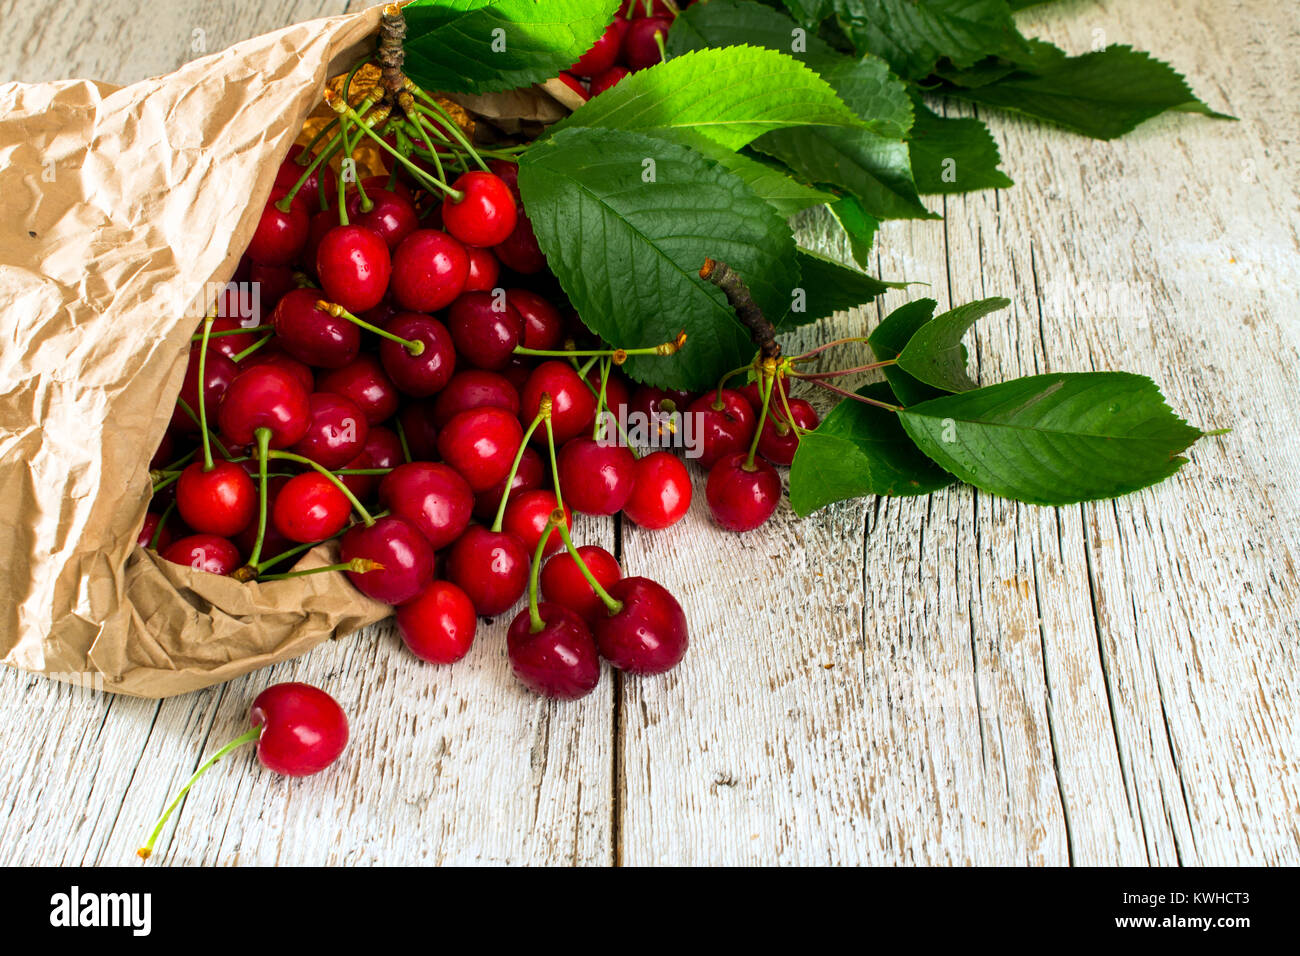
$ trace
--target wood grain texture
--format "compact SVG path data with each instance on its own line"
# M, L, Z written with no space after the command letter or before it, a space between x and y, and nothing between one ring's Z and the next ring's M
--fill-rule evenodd
M0 678L0 863L126 863L170 795L209 751L242 731L248 702L269 682L298 678L330 688L352 717L352 746L334 772L293 782L260 770L250 752L235 755L196 788L161 840L158 863L859 863L1201 864L1300 863L1300 760L1297 544L1300 539L1300 447L1293 424L1300 385L1300 237L1295 7L1266 0L1188 0L1176 16L1150 0L1050 4L1024 15L1027 31L1081 53L1098 41L1132 43L1176 64L1212 106L1242 117L1232 124L1185 116L1162 117L1116 143L1097 143L998 114L989 118L1016 188L933 200L943 223L890 223L879 234L878 274L932 284L801 331L788 349L866 330L905 298L928 293L945 307L987 295L1009 295L1012 307L983 320L968 341L979 381L1047 371L1124 368L1150 374L1194 424L1233 430L1194 447L1191 464L1166 484L1113 502L1055 509L1016 505L962 487L915 499L869 499L830 507L799 523L784 509L766 528L739 538L709 524L699 476L692 516L664 533L581 518L576 538L618 550L628 573L650 573L679 595L691 621L692 648L681 668L661 680L605 676L597 692L576 706L543 703L513 682L504 654L504 620L484 627L468 660L453 668L428 668L405 654L388 623L229 685L161 703L98 696L5 669ZM0 0L0 77L32 81L79 75L126 83L191 59L196 28L210 51L288 22L343 11L341 2L175 2L149 10L118 0L43 5Z

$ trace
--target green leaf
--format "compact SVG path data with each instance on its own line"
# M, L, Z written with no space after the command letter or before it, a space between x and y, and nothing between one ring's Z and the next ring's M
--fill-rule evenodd
M692 150L664 139L618 130L576 128L564 130L529 147L520 160L519 184L537 239L554 273L585 323L608 342L623 347L648 346L671 340L683 326L688 332L688 343L672 358L634 357L623 367L634 379L663 387L695 389L714 384L723 373L748 361L754 348L720 290L697 277L706 256L725 261L745 278L759 307L768 315L783 315L799 278L789 226L741 180Z
M999 150L989 130L981 120L974 118L943 118L918 102L909 144L912 169L919 192L933 194L966 192L989 188L1005 188L1013 185L1013 181L998 168L1001 161Z
M770 50L742 46L694 51L633 74L578 109L551 129L595 127L651 133L661 130L686 127L729 149L737 150L765 132L796 127L826 128L859 127L863 125L820 76L793 58Z
M826 18L830 12L830 0L780 0L797 22L806 27L813 27Z
M970 66L989 55L996 54L1013 58L1024 51L1025 43L1015 26L1006 0L830 0L843 29L861 53L869 52L885 59L903 79L921 79L930 73L941 58L946 58L959 67Z
M782 331L812 323L840 311L845 311L866 304L888 289L901 287L900 283L886 282L847 267L816 253L800 248L796 254L801 276L798 286L804 293L801 312L791 308L777 324Z
M1126 46L1111 46L1102 51L1061 59L1038 73L1020 71L978 87L949 87L945 93L980 104L1011 110L1099 139L1111 139L1127 133L1141 123L1168 110L1196 111L1224 119L1194 96L1183 77L1166 63Z
M891 312L869 336L868 343L878 360L887 361L896 359L918 329L930 321L938 302L929 298L923 298L905 304ZM894 364L884 369L885 376L898 400L905 405L911 405L942 395L942 391L919 381Z
M1007 307L1011 303L1008 298L994 297L967 304L935 317L916 330L897 357L898 367L925 384L948 391L965 391L977 387L966 372L967 351L960 341L975 321L984 316Z
M955 480L920 452L901 426L896 413L846 398L834 408L817 429L801 438L789 474L790 502L797 515L804 517L829 503L867 495L903 496L926 494L950 484ZM895 399L886 383L873 383L859 390L858 394L889 403Z
M863 268L868 268L870 264L870 253L879 224L878 220L866 213L859 200L852 196L846 196L827 204L827 211L848 239L852 256L857 265Z
M407 23L405 71L413 80L428 90L481 93L512 89L548 79L575 62L602 34L618 9L619 0L490 0L417 0L402 9Z
M1033 376L927 401L901 411L899 420L920 449L943 468L982 490L1029 503L1059 505L1119 496L1155 483L1175 473L1187 460L1179 454L1204 434L1174 414L1151 379L1130 373L1096 372Z

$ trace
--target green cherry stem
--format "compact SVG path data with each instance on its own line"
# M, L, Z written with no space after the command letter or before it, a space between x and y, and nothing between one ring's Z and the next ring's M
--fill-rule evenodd
M538 596L540 568L545 556L545 550L551 533L557 527L562 527L564 523L564 511L558 506L551 514L536 547L529 575L528 598L528 609L530 617L530 632L535 634L540 632L545 626L538 609Z
M180 470L168 473L163 477L157 479L152 486L152 495L156 493L172 484L178 480L182 472ZM151 475L158 473L151 473Z
M847 344L869 342L869 337L846 337L829 342L814 348L790 359L791 362L801 363L809 361L816 356L830 349Z
M232 361L238 363L260 349L271 341L274 335L267 335L262 338L252 345L233 356Z
M435 166L438 178L445 180L446 176L441 160L438 149L436 149L423 122L416 122L411 124L424 142L427 148L430 157ZM405 94L408 99L410 94Z
M374 525L375 519L348 488L335 474L309 458L291 452L280 450L273 450L268 453L270 458L297 462L312 468L332 482L345 496L367 527Z
M341 133L332 138L310 162L294 186L275 205L282 212L288 212L298 192L315 171L325 162L329 160L343 145L343 137ZM365 129L364 124L381 122L388 116L388 110L382 109L361 121L357 110L350 111L354 121L360 120ZM362 103L359 113L363 114L374 105L373 99L368 99ZM325 98L328 103L333 91L327 90Z
M323 543L339 538L339 537L349 529L345 528L328 538L318 541L301 544L272 557L262 560L256 567L259 574L271 567L287 559L301 554Z
M510 470L506 476L503 494L492 525L490 530L494 532L501 532L505 512L512 488L513 482L530 439L540 425L544 418L549 421L551 402L549 395L543 394L539 404L539 411L524 433Z
M766 360L760 367L760 375L759 388L761 396L761 409L757 425L744 466L745 471L754 471L754 460L763 426L769 411L771 393L775 378L773 367L775 363L771 360Z
M413 459L404 427L401 421L400 417L394 417L393 422L403 454L403 458L406 463L411 463Z
M713 407L720 411L722 407L722 393L728 380L752 368L752 364L731 370L723 375L718 384L716 391L716 397Z
M639 459L641 455L631 441L626 429L621 421L615 416L615 424L623 444L631 453L634 457ZM580 375L583 382L592 394L599 396L597 389L587 379L584 373Z
M579 570L606 607L608 612L611 616L623 610L623 603L612 597L604 588L594 576L574 545L569 532L564 522L560 521L555 527L562 539L567 551L573 559ZM543 535L542 542L547 541L547 535Z
M357 558L347 562L287 572L260 576L259 581L270 581L287 580L300 577L327 572L341 572L364 573L376 570L383 570L383 565L370 559Z
M407 169L414 176L425 184L443 192L455 201L463 200L463 194L430 175L393 147L367 125L362 125L361 130ZM327 103L342 116L346 115L355 122L359 119L356 113L335 94L327 90L324 97Z
M793 377L810 380L839 377L864 372L876 370L897 364L897 359L889 359L851 368L818 372L807 372L803 373L791 371L786 373Z
M557 460L549 396L544 395L545 419L549 457L557 506L560 511L564 510Z
M201 420L199 414L194 411L184 399L178 396L177 400L177 404L196 425L201 425ZM223 458L230 459L230 454L221 441L213 434L204 429L204 431L209 437L211 442L217 449Z
M256 441L259 478L259 500L258 527L253 547L245 567L254 571L260 558L266 532L268 505L268 471L269 443L272 436L270 429L265 427L255 429L254 436Z
M150 539L149 547L156 551L163 530L166 523L176 508L176 501L174 498L163 511L153 534Z
M603 413L607 407L607 388L611 362L602 359L600 363L601 374L599 390L597 394L597 407L592 436L593 440L599 441L604 435L605 418Z
M203 468L204 472L210 472L214 467L206 415L206 356L214 317L211 313L204 318L204 323L199 361L198 376L198 416L202 440L202 447L204 463Z
M629 349L604 349L582 350L567 349L561 350L546 350L534 349L518 346L513 350L513 354L538 357L583 357L610 358L614 365L623 365L629 356L653 356L664 357L674 355L684 344L688 335L683 329L674 340L654 346Z
M218 338L237 335L252 334L263 332L274 332L274 326L270 325L257 325L259 326L242 327L217 331L213 331L209 333L209 338ZM203 333L199 332L191 336L191 342L196 343L201 342L203 338Z
M427 106L422 107L416 104L415 108L420 113L444 120L446 129L441 132L448 133L454 138L465 152L486 172L489 168L461 130L458 122L452 117L447 112L436 99L421 89L408 79L406 87L406 92L414 94L424 100Z
M142 859L148 859L151 855L155 844L166 822L178 806L182 803L190 789L204 773L226 755L239 747L256 741L260 738L263 727L259 725L226 744L200 766L176 795L160 817L144 846L137 850L137 855Z
M809 383L826 389L847 398L866 404L896 412L901 412L905 407L877 400L840 388L820 379L805 379Z
M423 341L406 339L392 333L354 315L338 304L320 300L315 304L317 308L336 318L342 318L393 342L403 345L411 356L420 356L424 351L425 347Z

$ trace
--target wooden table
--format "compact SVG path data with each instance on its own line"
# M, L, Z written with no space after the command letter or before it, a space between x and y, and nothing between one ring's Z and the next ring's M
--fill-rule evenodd
M156 862L179 864L562 863L859 863L1208 864L1300 862L1300 627L1296 624L1300 446L1295 415L1300 384L1297 5L1293 0L1112 0L1041 7L1025 15L1028 31L1080 53L1099 41L1133 43L1175 63L1212 106L1241 117L1236 124L1174 114L1114 143L1099 143L998 115L991 122L1016 188L934 201L945 221L889 224L878 238L878 275L926 281L942 307L993 294L1011 296L1012 308L983 321L969 342L981 381L1052 370L1128 369L1152 375L1191 422L1232 432L1197 444L1184 471L1162 486L1112 502L1055 509L1024 506L960 488L917 499L874 499L832 507L798 523L785 508L767 528L740 538L714 529L699 498L686 522L653 535L607 521L580 521L578 539L618 548L629 573L652 573L682 597L694 644L684 664L664 680L606 677L580 704L550 704L519 688L508 671L502 621L483 628L471 656L454 668L425 667L404 652L388 623L229 685L163 702L96 696L4 668L0 677L0 863L126 863L171 794L210 750L242 731L250 699L268 683L297 678L329 688L352 716L353 740L340 766L318 778L294 782L262 771L247 752L202 781L163 838ZM345 3L282 0L35 3L0 0L0 77L35 81L79 75L126 83L289 22L341 11ZM807 331L801 342L863 332L905 297L894 292L878 304Z

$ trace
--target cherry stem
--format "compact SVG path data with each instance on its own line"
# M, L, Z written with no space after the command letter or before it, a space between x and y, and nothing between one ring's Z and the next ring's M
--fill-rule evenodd
M415 103L416 110L421 113L443 119L447 127L446 131L457 141L465 152L486 172L489 168L461 130L458 122L431 96L408 79L406 85L406 91L414 94L424 100L429 106L422 107Z
M419 180L442 191L454 201L461 201L465 197L461 191L453 189L445 183L431 176L389 144L368 126L362 123L360 129L384 150L390 154ZM361 120L356 112L328 89L325 93L325 101L341 116L347 116L355 122ZM386 119L388 115L386 111L380 119Z
M342 147L344 154L344 163L340 170L340 174L337 178L338 219L341 226L349 226L349 218L347 213L345 171L347 160L351 158L354 147L348 140L348 122L345 116L340 115L340 136L342 140Z
M203 774L227 754L241 746L259 740L263 727L259 725L229 742L205 761L195 772L180 790L159 819L144 846L137 850L137 855L142 859L148 859L151 855L155 844L166 822L178 806L182 803L190 789Z
M285 580L327 572L341 572L366 573L376 570L383 570L383 565L370 559L362 558L356 558L347 562L275 574L260 576L259 581L272 581Z
M557 525L556 529L560 534L566 549L575 562L579 570L597 595L605 605L610 616L617 614L623 609L623 603L612 597L601 585L592 573L574 545L566 525L562 522Z
M258 573L287 559L303 553L323 543L336 539L348 530L346 528L327 538L318 541L301 544L272 557L263 560L255 567Z
M724 374L718 383L716 397L713 407L717 410L722 410L722 393L728 380L737 375L750 369L752 364L734 369Z
M771 392L776 380L773 360L765 360L760 367L760 377L759 386L761 397L761 409L757 425L743 469L750 472L754 471L754 460L763 426L769 411Z
M504 515L512 489L513 482L516 476L529 441L545 417L549 421L551 406L551 398L544 392L539 403L539 411L524 433L510 470L506 477L504 489L491 530L495 533L499 533L502 529Z
M167 473L165 478L161 478L153 484L151 493L155 494L178 480L182 472L179 470L173 472Z
M405 430L400 418L394 418L393 421L402 451L405 463L411 463L413 459L406 435Z
M550 515L536 547L529 575L528 600L528 609L530 617L530 632L534 634L539 633L545 626L538 609L538 591L540 568L543 561L549 536L556 527L564 525L564 513L562 507L557 507Z
M178 406L190 417L195 424L202 426L200 417L189 405L184 399L178 396L177 401ZM230 454L223 444L216 436L209 433L207 429L203 429L222 456L228 460L230 459Z
M258 528L254 544L246 565L255 569L261 556L266 531L268 502L268 468L269 444L272 434L269 428L261 427L255 430L257 449L259 480L259 505Z
M601 374L599 390L597 396L597 408L592 437L594 441L599 441L603 438L604 432L605 419L603 414L607 407L607 387L611 363L603 359L600 363Z
M622 440L624 446L631 452L634 458L641 458L639 451L633 445L624 425L615 416L615 425ZM581 379L588 389L595 395L599 396L599 392L587 379L584 375L580 375Z
M199 449L192 449L192 450L174 462L166 466L161 470L165 472L182 469L197 453Z
M209 338L219 338L229 336L249 334L254 334L260 332L274 332L274 326L270 325L257 325L259 326L242 327L217 331L213 331L209 333ZM191 342L196 343L201 342L203 338L203 333L199 332L191 335Z
M238 363L244 359L251 355L271 341L274 336L273 333L265 336L252 345L233 356L232 361Z
M314 157L314 149L339 123L337 116L322 127L307 144L294 161L301 166L307 166Z
M831 371L802 373L790 371L788 374L796 378L810 380L839 377L878 369L896 364L896 359L890 359L851 368Z
M206 406L206 360L208 344L214 319L213 315L205 315L198 369L198 412L204 463L203 468L204 472L209 472L214 468L214 464L207 425Z
M342 318L393 342L403 345L411 356L419 356L424 352L425 346L422 341L407 339L396 335L356 316L337 304L319 300L316 304L316 308L326 312L333 317Z
M374 525L375 519L340 479L333 473L318 463L306 457L291 452L280 450L269 451L269 457L281 460L292 461L309 466L327 478L343 493L368 528Z
M811 384L827 389L844 397L866 404L896 412L901 412L905 407L873 399L838 387L819 379L805 379Z
M550 404L549 399L546 403L545 423L546 427L549 457L557 507L562 512L564 507L562 497L560 478L558 468Z
M792 362L797 362L802 363L810 360L814 357L828 350L839 346L856 343L861 343L870 341L868 337L846 337L829 342L801 354L791 359Z
M654 346L629 349L618 348L614 349L579 350L572 349L556 350L546 350L532 349L521 346L515 347L512 354L541 357L585 357L610 358L614 365L623 365L628 357L641 355L665 357L675 354L685 343L687 335L683 329L674 340Z
M354 181L360 197L359 208L362 213L370 212L373 208L373 203L366 194L364 186L359 177L355 177L355 161L353 165ZM357 71L363 66L366 61L362 61L357 63L347 75L343 85L342 91L345 102L350 102L350 86ZM340 175L339 180L341 189L340 204L340 214L344 215L345 197L343 192L344 184L344 177ZM346 146L348 158L351 158L359 140L354 140Z
M321 164L331 158L343 145L342 133L332 138L320 152L314 156L296 183L275 205L282 212L288 212L297 193ZM361 104L361 113L365 113L375 102L369 98ZM385 109L374 116L370 121L378 123L388 115ZM331 91L326 90L327 103Z
M411 124L419 135L426 145L431 159L434 162L438 177L445 180L446 176L439 153L435 147L423 123L418 121ZM405 99L410 100L410 93L404 93ZM404 104L404 101L398 100Z
M164 510L159 518L158 523L153 534L150 539L149 547L156 550L163 530L167 521L178 506L174 498Z

